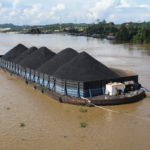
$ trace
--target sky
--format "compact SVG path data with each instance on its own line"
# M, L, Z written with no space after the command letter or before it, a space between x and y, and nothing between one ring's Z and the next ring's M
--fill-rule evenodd
M150 0L0 0L0 24L7 23L12 23L18 25L41 25L59 23L92 23L97 21L95 20L101 20L99 21L106 20L107 22L122 23L131 21L133 22L137 22L150 21Z

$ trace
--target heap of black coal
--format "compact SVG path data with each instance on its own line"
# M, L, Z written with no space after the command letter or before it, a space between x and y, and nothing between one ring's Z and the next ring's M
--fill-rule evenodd
M38 69L39 72L45 73L51 75L58 69L72 59L76 56L77 56L78 52L73 49L69 48L67 48L63 50L56 55L52 59L48 61L39 68Z
M41 65L55 56L55 53L50 50L49 49L45 47L41 47L41 48L34 52L30 55L21 61L20 64L21 66L26 67L32 69L36 69L41 66Z
M13 48L4 55L3 58L4 59L8 61L12 61L21 54L27 50L27 47L23 46L25 45L19 44Z
M91 56L85 52L82 52L79 54L70 61L57 70L53 75L57 78L62 79L68 80L83 81L97 81L109 79L113 79L118 77L118 75L110 69L100 62L95 59Z
M16 63L16 64L20 64L21 61L25 59L33 53L38 50L36 47L32 47L30 48L17 57L12 61Z

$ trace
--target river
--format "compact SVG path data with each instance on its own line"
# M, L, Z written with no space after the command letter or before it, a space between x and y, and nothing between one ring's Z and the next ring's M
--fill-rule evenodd
M55 150L92 150L115 150L145 150L150 149L150 134L149 130L150 126L150 98L147 98L139 102L131 104L114 106L106 106L102 108L87 108L88 112L84 113L80 112L80 106L76 106L67 104L61 104L26 85L15 77L10 76L9 74L0 70L0 150L46 150L50 149ZM63 34L35 35L9 34L0 34L0 54L4 54L14 46L21 43L29 47L34 46L40 47L41 46L46 46L55 52L58 52L67 47L75 48L79 52L86 51L98 60L111 67L115 67L117 68L131 70L138 74L140 83L146 88L150 89L150 45L130 44L127 43L123 44L116 44L110 41L106 40L97 39L89 37L80 37ZM87 128L80 128L80 122L87 122ZM24 123L26 126L21 127L19 123Z

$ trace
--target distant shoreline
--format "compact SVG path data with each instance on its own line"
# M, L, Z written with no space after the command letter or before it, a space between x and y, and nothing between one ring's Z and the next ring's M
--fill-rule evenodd
M104 19L103 21L99 21L96 23L89 24L83 23L78 24L70 23L66 23L58 24L60 23L48 25L33 25L35 26L24 25L20 26L11 24L0 24L0 29L2 33L6 33L13 32L27 34L50 34L58 32L60 33L63 32L73 35L78 36L87 36L95 38L106 38L110 40L112 40L117 39L115 40L121 42L138 43L143 44L150 43L150 22L144 22L140 23L132 22L126 22L122 24L116 24L112 22L106 22Z

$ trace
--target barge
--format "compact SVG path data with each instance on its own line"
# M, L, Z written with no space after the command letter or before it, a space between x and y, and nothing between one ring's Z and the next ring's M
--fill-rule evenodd
M51 54L46 52L45 48L39 49L35 51L30 54L30 49L26 48L22 45L18 45L4 55L5 56L0 57L0 66L3 70L7 71L11 74L16 76L32 86L37 89L49 96L61 102L79 105L114 105L130 103L138 101L145 97L145 93L138 81L138 76L130 71L125 71L113 68L109 68L100 62L96 60L91 56L85 52L78 53L71 49L66 49L62 51L57 54L51 52ZM107 86L113 84L112 91L108 89ZM23 60L17 61L15 60L19 60L19 56L21 59L23 55L24 56ZM122 88L118 88L118 85L122 85ZM49 57L46 56L49 55Z

